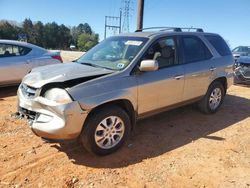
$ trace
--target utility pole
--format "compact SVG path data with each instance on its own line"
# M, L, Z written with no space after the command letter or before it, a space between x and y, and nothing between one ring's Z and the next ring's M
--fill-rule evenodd
M138 0L138 7L137 22L137 30L139 30L143 28L143 23L144 9L144 0Z
M111 16L105 16L105 28L104 35L104 39L106 39L107 35L107 29L111 29L116 30L118 29L118 32L121 33L121 15L122 13L120 9L120 15L119 17ZM117 21L115 22L119 21L119 25L115 24L110 24L111 21Z

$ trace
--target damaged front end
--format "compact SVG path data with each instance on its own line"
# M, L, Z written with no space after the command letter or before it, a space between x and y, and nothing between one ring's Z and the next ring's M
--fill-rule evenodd
M90 81L111 73L111 72L104 69L97 68L76 64L78 63L73 63L64 66L60 65L56 66L46 66L39 69L36 69L24 77L23 81L19 87L17 92L18 100L18 112L20 116L27 119L32 130L35 134L43 138L59 140L62 139L72 139L77 138L81 131L89 111L82 109L78 101L74 100L71 96L68 91L72 87Z
M235 62L234 71L235 75L234 80L235 83L250 84L250 60L249 63L240 62L240 61L236 63Z
M31 90L24 88L31 88L25 84L21 84L18 90L18 111L21 116L27 119L32 130L36 135L44 138L51 139L73 139L77 137L81 131L84 121L87 116L87 111L82 110L78 102L76 101L61 98L57 98L51 99L54 97L50 94L52 93L56 96L58 91L52 89L47 91L51 92L46 95L46 93L42 96L40 96L41 89L33 89L31 94ZM61 95L62 93L58 94Z

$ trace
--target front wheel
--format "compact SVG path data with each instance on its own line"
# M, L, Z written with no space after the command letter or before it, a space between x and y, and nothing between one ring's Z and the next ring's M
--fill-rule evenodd
M209 114L214 113L218 110L222 103L224 99L225 94L225 90L221 82L215 81L210 85L206 94L203 98L198 104L200 110L204 113Z
M108 106L98 110L93 113L84 126L84 128L80 136L80 140L85 148L90 152L99 155L106 155L111 153L115 151L121 147L129 134L131 125L129 117L125 111L121 108L116 106Z

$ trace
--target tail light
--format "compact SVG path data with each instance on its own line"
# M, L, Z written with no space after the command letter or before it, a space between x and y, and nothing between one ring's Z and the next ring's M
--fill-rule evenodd
M54 59L55 59L59 60L62 64L63 61L60 55L55 55L57 56L50 56Z

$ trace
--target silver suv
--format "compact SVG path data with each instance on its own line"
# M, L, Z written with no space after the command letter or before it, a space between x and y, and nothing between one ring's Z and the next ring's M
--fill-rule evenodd
M227 89L233 82L233 71L232 67L234 62L231 51L223 39L218 34L206 33L199 29L193 32L184 32L184 28L165 28L155 31L148 32L142 31L111 37L97 45L73 63L53 65L33 69L29 74L25 76L18 90L18 110L21 116L28 118L31 129L38 136L49 139L71 139L78 138L87 150L98 155L106 155L120 148L136 124L137 120L148 116L157 113L191 103L197 102L201 111L208 114L216 112L222 103Z

